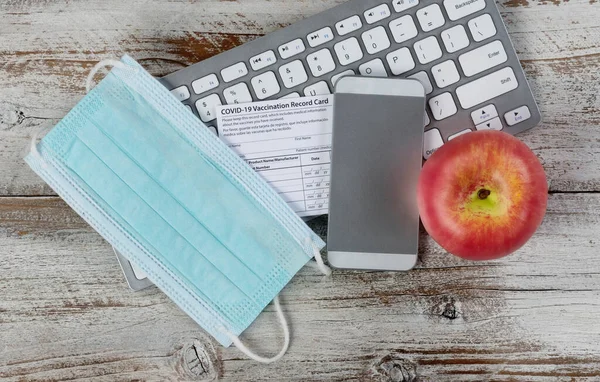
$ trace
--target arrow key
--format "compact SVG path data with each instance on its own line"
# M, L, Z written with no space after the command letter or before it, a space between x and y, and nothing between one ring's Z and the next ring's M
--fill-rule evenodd
M471 116L474 124L477 125L490 120L496 117L498 117L498 113L496 107L492 104L490 104L478 109L471 112Z
M505 120L509 126L512 126L522 122L530 118L531 116L529 108L526 106L522 106L518 108L508 112L504 116Z
M497 117L493 119L483 123L476 125L476 129L479 130L502 130L503 128L500 118Z

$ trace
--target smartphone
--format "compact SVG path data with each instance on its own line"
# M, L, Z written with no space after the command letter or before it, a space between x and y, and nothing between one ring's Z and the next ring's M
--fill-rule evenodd
M416 264L418 253L419 229L419 214L417 206L417 183L423 160L422 155L425 109L425 92L421 83L415 80L349 76L342 78L336 83L334 97L333 128L328 232L327 246L329 263L336 268L379 270L409 270Z

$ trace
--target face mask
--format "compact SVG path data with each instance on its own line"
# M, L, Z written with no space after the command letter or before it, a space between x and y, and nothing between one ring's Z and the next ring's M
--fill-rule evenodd
M94 68L88 79L88 90L95 73L104 66L113 65L113 70L46 135L39 145L32 141L32 150L25 160L62 198L111 244L148 274L150 279L182 309L225 347L233 343L256 361L269 362L279 359L285 352L289 343L289 331L277 297L278 293L311 258L316 256L317 265L325 274L330 272L321 260L319 251L325 244L252 169L213 134L166 89L129 56L119 61L102 62ZM274 358L264 358L251 353L237 338L256 318L272 299L284 330L285 341L282 351Z

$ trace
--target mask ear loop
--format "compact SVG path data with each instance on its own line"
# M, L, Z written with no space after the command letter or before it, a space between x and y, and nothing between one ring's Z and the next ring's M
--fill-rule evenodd
M332 272L331 268L324 263L320 250L316 244L311 240L307 239L309 243L313 249L313 254L315 259L315 263L311 261L306 264L313 268L317 269L326 276L331 276Z
M276 312L284 334L284 343L282 348L278 354L271 358L267 358L257 355L245 346L238 337L224 328L220 329L232 342L236 347L239 350L250 358L258 362L266 364L276 362L284 356L288 349L290 342L290 332L288 324L279 301L279 294L273 300Z
M107 66L110 66L122 68L128 68L128 66L120 61L115 59L106 59L99 62L93 67L88 75L86 82L86 93L90 92L94 85L93 83L94 77L100 70Z

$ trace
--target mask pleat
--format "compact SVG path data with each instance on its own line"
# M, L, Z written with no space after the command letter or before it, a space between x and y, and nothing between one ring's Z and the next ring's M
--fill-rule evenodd
M90 187L98 192L99 196L131 226L135 228L160 253L164 259L181 272L189 280L207 294L212 301L228 304L234 304L248 297L239 286L239 282L232 282L228 277L209 261L183 236L173 227L150 205L120 178L81 141L75 141L72 146L66 159L66 164ZM200 240L206 239L199 230L197 236ZM231 262L225 271L236 269ZM164 205L168 205L168 200L161 200ZM114 186L108 187L103 184L107 182Z
M182 140L168 123L162 119L161 115L148 108L138 108L127 113L119 113L119 119L111 123L116 117L106 113L99 113L94 116L94 121L110 139L140 167L154 178L172 197L176 199L224 245L257 275L263 280L275 266L275 260L267 254L273 251L271 241L265 239L265 235L270 233L263 228L274 226L274 219L253 201L249 201L245 194L228 181L221 171L209 163L190 145L182 145ZM202 198L198 195L211 195L211 198ZM118 128L124 124L128 125L128 129ZM152 128L152 134L148 133L148 128Z

